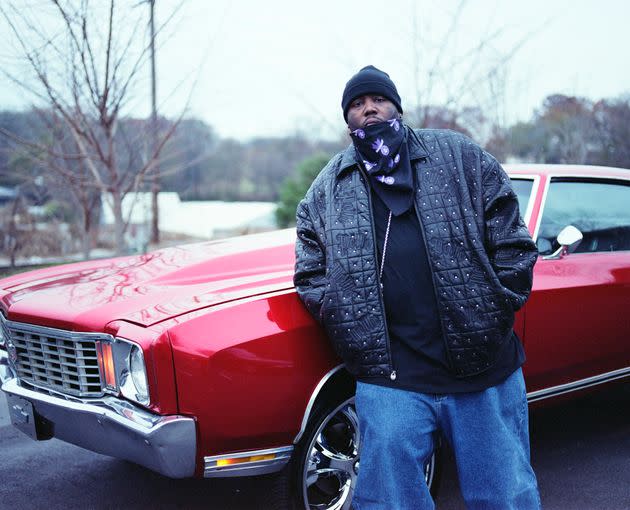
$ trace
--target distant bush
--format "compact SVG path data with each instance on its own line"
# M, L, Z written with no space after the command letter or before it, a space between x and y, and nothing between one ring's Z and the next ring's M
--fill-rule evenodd
M276 213L276 220L279 227L287 227L295 224L295 217L297 206L315 178L328 162L331 156L323 154L318 154L302 161L297 167L293 175L285 180L280 190L280 196Z
M45 219L50 220L55 220L70 223L76 220L77 212L76 207L69 203L54 200L49 202L45 205L44 212Z

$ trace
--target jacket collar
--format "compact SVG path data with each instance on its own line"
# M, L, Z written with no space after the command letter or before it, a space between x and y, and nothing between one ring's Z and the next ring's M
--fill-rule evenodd
M428 151L424 143L418 134L414 129L405 126L407 133L407 139L409 155L411 161L428 157ZM353 144L351 144L342 152L340 164L337 168L336 176L338 176L343 172L357 165L356 154Z

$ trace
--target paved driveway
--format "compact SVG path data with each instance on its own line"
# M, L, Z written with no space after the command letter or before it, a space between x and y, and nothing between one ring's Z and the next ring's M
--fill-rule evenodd
M58 441L34 442L8 424L5 399L0 395L0 509L35 509L179 509L234 510L260 510L260 496L265 490L265 479L203 480L170 480L132 464L92 453ZM591 396L545 409L534 410L531 414L533 463L539 479L543 504L546 510L630 510L630 383L598 398ZM453 462L447 455L437 510L457 510L464 509L458 490Z

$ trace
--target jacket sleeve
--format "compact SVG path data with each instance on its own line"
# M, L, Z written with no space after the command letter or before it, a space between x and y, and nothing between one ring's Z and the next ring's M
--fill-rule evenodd
M495 272L503 288L515 311L521 308L525 303L531 290L533 278L533 268L538 255L537 249L520 215L518 200L509 178L499 163L490 154L483 152L481 161L484 204L484 219L486 230L485 237L486 249Z
M321 310L326 287L326 252L322 241L317 234L311 216L309 204L309 194L299 203L296 215L296 223L297 237L295 250L296 256L296 261L294 277L294 285L299 296L309 311L317 320L321 322Z

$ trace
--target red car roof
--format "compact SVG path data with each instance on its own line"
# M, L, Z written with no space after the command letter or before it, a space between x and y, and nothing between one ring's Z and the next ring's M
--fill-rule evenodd
M536 175L557 176L594 176L630 178L630 169L600 166L559 164L505 164L504 169L510 174Z

